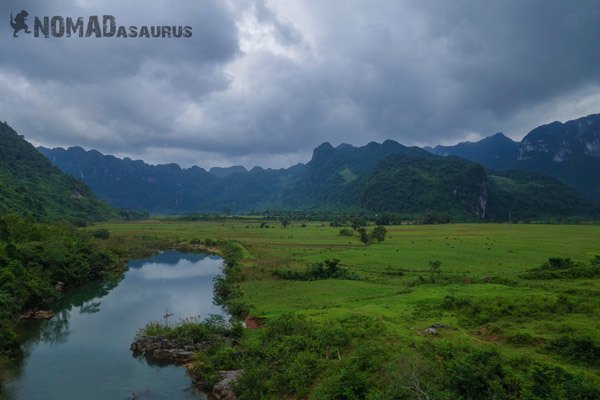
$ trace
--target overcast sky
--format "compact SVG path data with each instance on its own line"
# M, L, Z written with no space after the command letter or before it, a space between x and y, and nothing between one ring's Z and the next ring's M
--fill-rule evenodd
M557 120L564 121L600 111L600 5L599 1L505 0L402 1L398 0L228 1L194 0L179 1L67 0L2 0L0 11L0 61L0 116L35 145L94 148L108 154L140 158L150 163L176 162L183 166L233 165L283 167L308 160L313 148L325 141L358 145L391 138L407 145L451 144L464 140L473 140L501 131L518 140L537 125ZM22 9L28 10L30 30L35 16L81 16L113 14L119 25L190 25L194 35L189 39L126 38L35 38L22 32L15 39L8 19Z

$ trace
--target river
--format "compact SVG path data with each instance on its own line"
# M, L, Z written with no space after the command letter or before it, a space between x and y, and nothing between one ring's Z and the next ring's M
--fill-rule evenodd
M53 308L56 314L51 320L29 322L22 327L26 340L23 346L23 360L16 365L6 385L5 395L11 400L32 400L77 399L96 400L141 398L146 399L199 399L198 395L194 393L184 368L170 365L151 365L142 357L135 358L128 348L138 328L151 321L166 321L172 323L187 317L205 317L211 314L225 314L221 308L213 304L213 278L221 273L222 259L216 256L169 251L146 259L132 260L128 263L129 269L121 280L94 282L68 292Z

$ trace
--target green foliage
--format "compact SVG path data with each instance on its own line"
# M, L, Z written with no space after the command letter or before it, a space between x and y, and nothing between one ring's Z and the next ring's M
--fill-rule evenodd
M366 228L362 227L361 227L357 229L358 233L359 233L360 241L367 246L372 243L372 236L368 234Z
M561 315L579 312L589 312L590 306L585 300L581 299L576 300L565 296L558 296L555 298L521 300L516 300L508 298L481 298L477 299L465 297L458 297L451 295L446 295L442 301L439 307L444 310L449 310L457 312L460 316L459 320L463 326L472 328L481 326L491 322L497 321L502 318L509 318L513 320L524 318L532 318L551 314Z
M528 333L517 333L508 336L506 340L508 344L509 343L516 346L527 346L536 345L540 343L540 339L535 337Z
M94 238L105 240L108 240L110 236L110 232L105 228L100 228L102 229L95 230L91 233Z
M344 221L341 220L341 219L335 218L337 219L333 219L330 223L329 226L334 227L340 227L344 225Z
M429 212L422 215L418 222L425 225L442 224L446 224L452 222L452 217L447 213L433 212Z
M346 228L344 228L340 230L339 233L340 236L347 236L349 237L354 235L352 231Z
M47 306L61 294L54 287L56 283L61 282L65 288L73 287L97 278L119 267L119 260L110 252L92 245L92 239L87 235L66 224L56 223L52 224L36 223L33 218L22 219L15 216L0 217L0 225L4 230L3 240L0 240L0 349L14 345L16 338L14 328L16 315L23 310Z
M358 230L360 227L364 227L367 223L366 219L365 219L361 217L356 217L351 220L351 226L354 230Z
M85 184L62 172L5 123L0 123L0 187L0 215L12 213L21 216L33 215L37 219L45 221L56 220L65 220L74 223L84 224L88 221L98 220L115 219L123 217L118 211L98 200L89 188Z
M387 236L387 231L384 226L378 225L373 230L371 234L372 238L378 242L379 243L380 243L385 240L386 234Z
M597 368L600 367L600 345L588 336L580 336L564 335L552 341L546 346L547 350L560 355L568 359L577 363L581 363L592 366Z
M339 266L340 259L327 259L322 262L313 264L307 268L304 272L275 270L271 273L277 278L287 280L309 281L329 279L341 279L354 280L358 278L356 275L351 273L346 269Z
M447 378L445 387L450 391L458 395L460 399L507 398L517 395L518 388L514 381L513 372L502 359L499 353L493 350L483 350L475 349L462 354L452 356L449 361L447 367Z
M437 356L440 363L443 384L439 394L441 398L446 398L470 400L495 398L500 399L593 399L600 395L600 391L591 382L587 382L582 376L569 373L560 367L532 361L526 358L508 359L496 350L451 346L433 348L432 356Z
M226 241L223 245L220 245L221 255L227 267L231 267L235 266L243 258L244 252L242 246L238 243L230 241Z
M441 273L442 262L438 260L434 261L430 261L429 263L431 275L432 278L439 277Z
M287 314L268 321L264 327L244 341L243 351L245 355L243 361L245 372L234 388L238 398L243 399L301 397L305 397L310 394L311 389L318 377L327 366L334 366L343 356L352 343L359 343L366 338L375 337L382 334L384 328L378 321L365 317L353 317L321 323L299 315ZM366 378L360 370L355 374L356 364L340 370L339 378L332 378L340 386L352 385L345 388L346 392L360 395L368 384Z
M556 279L592 278L600 276L600 263L597 255L595 258L587 263L575 263L569 258L549 258L547 262L537 268L530 269L521 275L522 278L527 279L539 279L543 280Z
M392 212L383 212L378 214L375 220L376 225L381 225L385 226L390 225L400 225L402 221L402 215L398 213Z
M212 342L224 338L239 339L242 334L242 328L240 323L235 321L227 321L223 316L217 315L212 315L202 321L195 318L188 318L180 321L172 325L156 321L148 323L147 325L139 329L135 336L135 340L141 340L149 337L160 336L170 339L174 339L184 344L191 345L204 342Z

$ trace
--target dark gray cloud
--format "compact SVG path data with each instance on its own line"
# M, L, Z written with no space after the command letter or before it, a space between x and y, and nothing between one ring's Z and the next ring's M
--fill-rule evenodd
M206 166L231 164L285 166L308 159L311 150L321 142L363 144L372 140L394 139L410 145L449 143L502 131L517 139L539 124L600 111L600 24L600 5L595 1L568 2L549 0L483 2L472 0L422 2L387 0L368 2L360 0L295 2L256 0L252 2L209 0L126 2L111 0L59 0L51 2L7 0L0 5L0 19L27 8L31 27L35 15L81 16L111 14L124 25L191 25L194 33L192 39L39 39L25 36L14 40L8 23L0 25L0 116L37 144L93 147L107 153L143 158L151 162L174 162Z

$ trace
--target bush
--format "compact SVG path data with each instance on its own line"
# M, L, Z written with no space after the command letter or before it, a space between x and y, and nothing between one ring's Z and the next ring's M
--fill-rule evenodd
M401 215L397 213L389 212L385 212L378 215L375 221L376 225L385 225L383 226L392 225L397 225L401 224Z
M562 258L558 257L554 258L549 258L548 261L539 267L531 269L520 276L525 279L541 279L545 280L554 279L585 278L592 278L600 276L600 257L597 256L588 263L575 263L569 258Z
M528 333L519 333L513 334L508 336L506 340L509 343L516 346L531 346L540 344L542 340L539 338L537 338Z
M230 241L225 243L225 244L221 246L221 255L227 267L231 267L235 266L243 257L244 252L240 244Z
M327 323L318 322L296 314L287 314L269 320L262 329L255 331L251 337L244 341L243 351L247 352L242 364L246 372L234 387L238 399L279 398L305 398L309 396L315 383L326 368L335 366L351 345L352 341L367 336L381 334L383 326L366 317L352 317L340 320L328 320ZM348 367L337 371L334 376L330 376L331 386L326 388L325 392L354 394L358 396L349 398L362 398L369 385L368 376L361 369L363 356L348 360ZM345 397L326 397L330 398L347 398Z
M359 278L356 275L351 273L346 269L339 266L339 259L327 259L323 262L314 264L308 267L304 272L290 271L281 271L277 270L272 272L272 275L280 279L289 280L295 280L306 281L330 279L342 279L355 280Z
M157 336L161 336L170 339L174 339L185 344L194 344L204 342L211 342L220 341L223 337L238 339L241 337L242 331L241 324L238 322L225 320L225 318L219 315L212 315L201 321L194 318L184 319L173 325L159 322L151 322L142 328L138 330L135 336L135 340L140 340L148 337Z
M105 240L109 239L110 235L110 232L105 228L100 228L102 229L95 230L92 232L92 236L95 238Z
M551 341L545 348L550 351L574 362L589 365L595 367L600 367L600 345L588 336L577 336L564 335Z
M0 349L14 345L15 336L14 329L17 314L26 309L34 309L40 307L46 307L61 295L53 287L59 280L66 288L73 287L97 278L107 272L120 270L120 260L109 251L101 249L91 243L90 234L75 229L71 226L63 223L38 223L32 218L19 218L11 215L0 219L0 285ZM92 233L92 236L101 231L100 237L104 237L107 231L101 229Z
M526 301L517 301L507 298L499 298L489 299L483 298L474 299L466 297L458 297L451 295L446 295L439 306L443 310L451 310L459 313L459 321L463 326L471 328L481 326L496 321L501 318L506 318L517 319L521 318L532 319L547 314L564 314L589 311L588 304L581 301L576 302L565 296L558 296L554 299L530 299Z
M205 246L210 247L216 246L218 243L218 241L210 238L206 238L204 241Z

